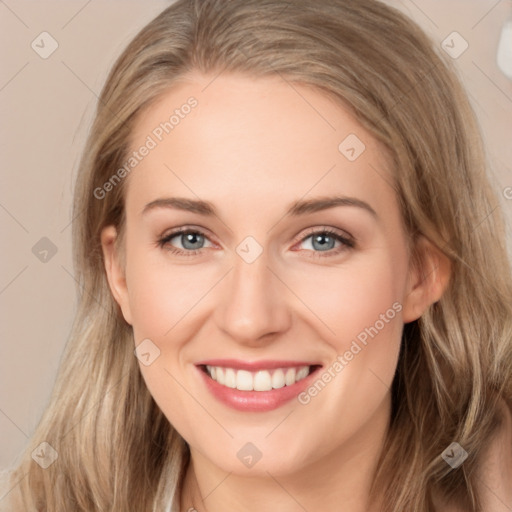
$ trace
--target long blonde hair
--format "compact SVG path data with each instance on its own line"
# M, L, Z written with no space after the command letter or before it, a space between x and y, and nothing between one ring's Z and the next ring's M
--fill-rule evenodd
M156 405L143 382L134 353L133 336L107 286L100 241L101 228L112 223L121 230L124 222L123 181L100 200L94 194L126 160L134 124L140 114L191 69L215 75L224 70L255 76L280 75L289 81L311 86L349 105L360 122L392 153L394 167L394 185L411 241L422 233L449 257L453 270L446 294L417 321L405 326L399 362L392 389L393 408L389 432L372 490L385 492L385 512L431 511L434 491L463 505L468 512L480 510L475 470L498 422L498 404L503 400L512 405L512 280L505 242L505 229L497 198L486 174L487 160L474 114L453 67L417 25L398 11L375 0L178 0L142 29L117 60L99 98L95 119L84 151L75 188L73 240L75 271L80 284L78 310L50 403L12 480L18 483L24 506L19 510L78 511L158 511L170 503L177 507L183 474L189 458L188 447ZM452 470L441 458L442 451L455 440L471 455L458 469ZM44 470L31 459L31 451L44 440L58 451L58 460ZM386 478L393 473L392 485Z

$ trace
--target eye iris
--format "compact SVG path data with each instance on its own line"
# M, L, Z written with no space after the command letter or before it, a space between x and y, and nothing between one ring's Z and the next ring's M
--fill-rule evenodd
M193 245L198 243L197 240L199 238L201 242L203 237L201 234L197 233L186 233L181 235L181 238L183 245L184 248L192 250L202 248L193 246L191 247L186 245L190 241Z
M320 234L313 237L313 247L316 249L320 249L321 251L333 249L334 247L334 238L327 234ZM327 244L325 243L325 239L330 239L332 242L332 244ZM321 244L320 247L314 246L317 242ZM324 240L324 243L320 242Z

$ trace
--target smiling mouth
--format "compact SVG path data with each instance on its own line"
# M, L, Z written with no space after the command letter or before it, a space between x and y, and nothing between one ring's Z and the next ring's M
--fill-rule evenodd
M241 391L258 391L262 392L282 388L286 386L291 386L307 377L320 366L318 365L301 366L252 371L219 366L204 365L200 365L201 370L213 380L222 386Z

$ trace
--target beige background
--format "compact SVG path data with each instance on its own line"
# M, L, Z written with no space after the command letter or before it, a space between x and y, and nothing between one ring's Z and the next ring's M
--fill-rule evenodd
M0 4L0 30L2 67L0 71L1 149L0 225L3 233L0 274L1 341L0 346L0 469L12 465L32 433L47 402L74 313L75 295L70 243L71 195L78 159L101 86L116 56L141 27L170 3L162 1L36 1L2 0ZM508 220L512 225L512 199L507 200L503 192L512 185L512 84L499 70L495 62L499 35L506 18L512 17L512 2L507 0L404 0L388 2L402 9L420 24L439 44L454 31L459 32L470 47L455 61L479 117L493 167L492 171ZM44 30L58 42L58 48L48 59L42 59L30 45ZM49 238L56 247L57 253L44 264L33 253L31 248L43 237Z

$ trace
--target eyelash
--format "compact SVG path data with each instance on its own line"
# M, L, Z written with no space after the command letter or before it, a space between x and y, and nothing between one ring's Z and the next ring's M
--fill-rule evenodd
M355 248L355 240L349 236L344 236L335 231L330 228L324 228L318 229L314 228L299 240L295 243L302 243L313 235L327 235L342 243L342 246L336 249L332 249L327 251L308 251L315 253L310 257L319 257L321 258L338 256L341 252ZM202 249L188 250L182 250L169 245L170 240L179 235L188 234L199 234L208 239L207 235L199 229L195 229L183 227L176 230L158 239L157 243L158 247L165 249L174 254L181 255L187 257L191 257L199 254Z

